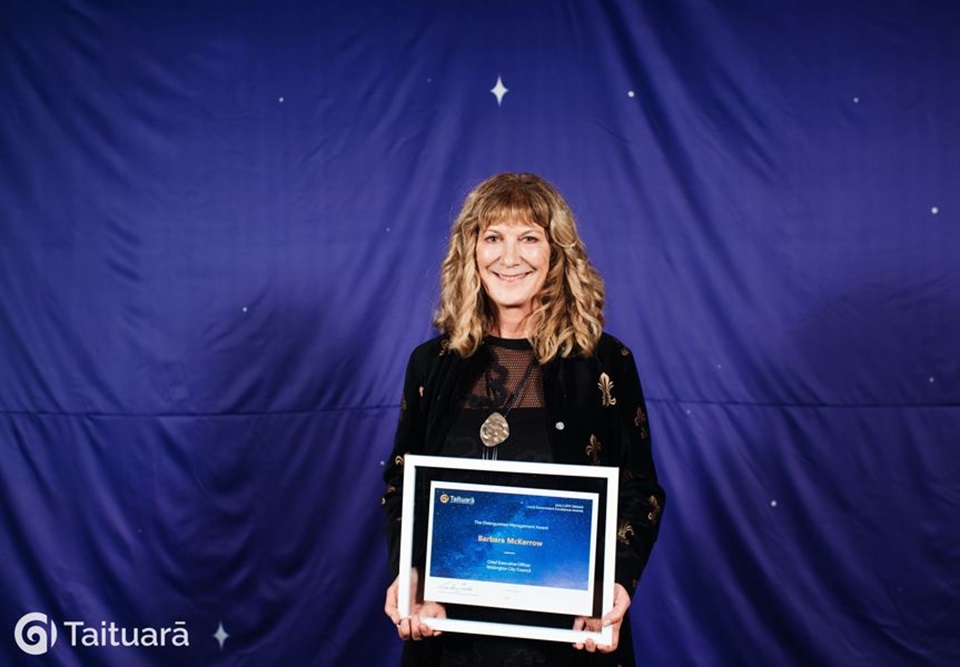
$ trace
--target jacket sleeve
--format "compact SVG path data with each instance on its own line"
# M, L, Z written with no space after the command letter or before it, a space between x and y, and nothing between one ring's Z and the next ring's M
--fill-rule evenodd
M386 491L380 500L386 515L386 535L390 570L395 577L399 568L399 549L402 514L402 491L405 456L410 453L421 453L425 438L426 422L423 406L423 363L419 360L424 351L422 347L415 350L411 355L407 365L393 450L385 464L383 476Z
M611 337L615 345L604 366L612 384L608 398L616 402L611 407L616 423L611 425L617 432L615 438L619 445L613 452L616 460L609 463L620 467L619 483L616 579L632 596L657 538L666 495L658 481L652 454L650 431L642 388L633 355L628 348Z

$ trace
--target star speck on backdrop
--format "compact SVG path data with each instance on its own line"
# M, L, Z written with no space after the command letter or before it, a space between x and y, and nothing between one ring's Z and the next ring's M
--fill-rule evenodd
M490 91L495 97L497 101L498 106L501 106L504 97L509 90L504 84L500 76L498 76L496 82L494 86Z
M224 647L225 642L231 635L225 630L222 620L218 625L217 629L213 636L217 641L219 645L220 650L222 651Z

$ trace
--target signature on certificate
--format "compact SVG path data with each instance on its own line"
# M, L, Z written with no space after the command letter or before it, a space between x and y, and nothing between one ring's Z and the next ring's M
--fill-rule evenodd
M476 595L475 589L472 583L464 581L445 581L437 587L437 590L447 593L455 593L472 595Z

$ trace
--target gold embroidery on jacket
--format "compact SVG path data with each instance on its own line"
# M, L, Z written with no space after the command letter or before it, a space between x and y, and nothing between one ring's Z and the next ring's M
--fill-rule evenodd
M656 524L660 517L661 516L662 508L657 497L651 494L648 499L649 504L652 506L652 510L648 513L647 518L651 524Z
M616 405L617 399L611 393L614 386L613 382L607 374L604 371L600 376L598 386L602 394L602 406L605 407Z
M625 357L630 355L630 351L627 347L622 347L621 350L621 355Z
M395 461L394 461L397 466L403 466L404 464L404 458L402 455L398 455L395 457Z
M586 454L590 456L594 465L599 464L599 459L601 448L601 444L594 434L591 434L589 442L585 449Z
M635 425L640 429L640 435L642 439L647 439L647 416L642 406L638 406L636 412L634 420Z
M423 398L424 392L424 386L422 385L421 384L418 388L419 397L422 398Z
M621 523L617 535L618 539L621 543L625 544L629 544L629 537L635 535L634 527L628 523Z

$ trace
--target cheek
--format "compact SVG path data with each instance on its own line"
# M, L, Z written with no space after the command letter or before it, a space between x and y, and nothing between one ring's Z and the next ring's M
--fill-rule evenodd
M478 266L481 270L483 268L491 263L491 252L487 249L478 246L475 255L476 262Z
M539 248L536 252L530 259L530 263L537 267L537 268L545 271L549 268L550 252L549 248Z

